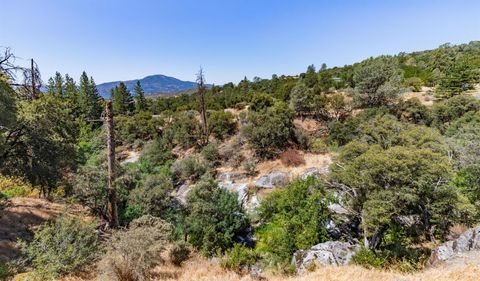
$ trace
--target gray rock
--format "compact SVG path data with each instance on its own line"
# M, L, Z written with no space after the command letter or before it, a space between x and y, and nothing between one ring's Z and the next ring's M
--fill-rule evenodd
M190 190L190 187L186 184L182 184L176 191L174 194L174 198L175 198L180 202L183 204L187 203L186 202L186 196Z
M255 186L258 187L263 188L267 188L282 187L288 184L289 180L289 178L288 174L283 172L274 170L256 180L255 182Z
M457 257L464 253L474 250L480 250L480 226L478 227L469 229L460 235L457 239L446 242L439 246L433 250L429 259L428 264L430 266L435 266L447 263Z
M230 181L234 182L245 178L245 174L244 173L230 172L226 172L219 174L217 178L218 181Z
M248 185L245 183L235 183L231 181L222 181L224 182L219 182L219 186L233 192L237 193L238 197L239 203L244 204L248 198Z
M345 242L335 241L326 241L328 242L321 243L314 246L308 250L300 250L295 252L292 259L292 264L296 266L297 271L301 272L306 270L310 266L313 264L317 264L327 266L332 265L337 266L341 266L346 265L350 263L353 255L360 249L360 245L353 245L349 243Z
M315 177L313 178L318 178L322 175L321 174L318 168L314 167L309 167L311 168L306 169L301 176L302 179L305 179L311 176Z

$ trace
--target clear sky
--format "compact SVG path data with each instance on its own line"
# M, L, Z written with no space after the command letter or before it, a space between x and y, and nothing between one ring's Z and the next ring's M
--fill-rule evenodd
M370 56L435 48L443 43L467 43L472 40L480 40L480 0L416 0L348 1L344 0L316 1L297 0L285 1L263 0L161 0L155 1L139 0L133 1L115 0L0 0L0 46L9 46L17 56L26 59L33 57L38 63L45 82L56 71L69 74L78 79L82 70L95 78L97 83L140 78L152 74L164 74L186 80L193 80L200 65L205 69L207 83L239 82L245 75L250 79L256 76L268 78L273 74L296 74L304 71L309 64L335 66L353 63ZM17 61L26 64L26 60Z

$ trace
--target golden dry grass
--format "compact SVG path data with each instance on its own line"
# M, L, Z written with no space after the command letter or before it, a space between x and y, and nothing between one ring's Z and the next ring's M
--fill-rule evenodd
M295 276L285 276L269 274L265 274L266 280L271 281L475 281L480 279L480 266L477 264L462 263L438 268L434 268L421 272L409 274L404 274L397 272L368 269L359 266L329 267L319 267L315 271ZM162 280L167 281L252 281L259 280L248 276L240 276L233 272L222 269L219 265L213 264L209 261L197 256L191 259L181 267L176 267L172 265L168 264L155 268L155 276L153 280L158 281ZM94 275L88 275L91 277L67 277L60 280L62 281L80 281L95 280Z

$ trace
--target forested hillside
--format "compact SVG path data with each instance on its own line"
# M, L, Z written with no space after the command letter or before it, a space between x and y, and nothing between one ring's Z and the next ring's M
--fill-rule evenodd
M85 276L85 280L144 280L179 279L197 264L214 263L229 274L254 278L272 278L318 270L321 265L344 265L351 263L370 269L391 271L392 275L421 271L434 263L435 247L457 238L466 230L480 224L480 41L459 45L446 44L432 50L375 57L344 67L310 66L297 76L274 75L269 79L254 78L207 88L202 70L198 73L196 93L147 100L141 83L137 81L132 92L123 82L112 88L109 102L100 96L93 78L84 71L77 81L67 74L58 73L48 80L48 91L41 92L40 70L23 69L16 64L12 52L7 48L0 54L0 216L11 216L18 198L41 197L66 206L89 209L88 219L67 209L49 222L28 230L32 233L0 245L13 254L0 257L0 279L23 278L18 280L56 280L68 275ZM341 260L308 260L308 255L323 250L343 252ZM178 273L167 275L164 269L172 267ZM17 74L19 69L27 74L23 80Z

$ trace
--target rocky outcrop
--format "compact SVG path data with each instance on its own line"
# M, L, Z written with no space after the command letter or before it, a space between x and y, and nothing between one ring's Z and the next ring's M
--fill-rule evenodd
M339 266L346 265L350 263L354 254L360 249L360 246L351 244L346 242L334 241L328 241L323 243L318 244L307 250L300 250L295 252L292 259L292 264L296 266L297 271L303 271L313 265L322 265L326 266L330 265Z
M307 168L300 177L302 178L300 179L305 179L311 176L315 178L319 178L321 175L321 174L319 169L315 167L309 167L311 168Z
M261 177L255 181L255 186L261 188L266 188L268 189L276 187L282 187L287 185L289 181L289 176L287 173L275 170L271 171L267 174Z
M433 250L429 259L428 264L430 266L434 266L449 262L467 252L476 250L480 250L480 227L479 227L469 229L460 235L457 239L446 242L439 246Z
M190 189L189 185L185 184L182 184L182 185L178 187L176 191L174 193L174 198L178 200L181 204L185 204L186 202L186 198L187 194L190 190Z

